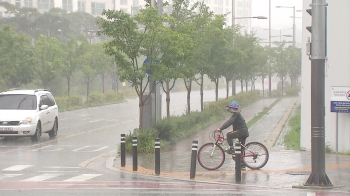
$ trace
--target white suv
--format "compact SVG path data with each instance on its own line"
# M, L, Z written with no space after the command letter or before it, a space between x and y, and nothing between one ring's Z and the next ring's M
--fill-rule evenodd
M31 137L32 141L38 141L42 133L48 133L51 138L55 138L58 130L58 107L52 94L48 91L44 89L40 89L36 90L10 90L0 93L0 137Z

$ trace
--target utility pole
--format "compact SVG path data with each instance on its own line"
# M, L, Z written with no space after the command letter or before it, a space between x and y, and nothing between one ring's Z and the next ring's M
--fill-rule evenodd
M307 10L312 16L312 28L308 27L307 28L311 33L311 152L312 170L308 179L304 185L307 186L333 186L325 171L325 70L326 48L326 7L327 5L325 0L312 0L312 10Z
M232 28L234 28L235 24L235 0L232 0ZM232 79L232 96L236 95L236 83L235 74L233 74Z
M271 0L269 0L269 50L271 50ZM271 97L271 81L272 79L271 70L269 70L269 97ZM271 66L270 60L271 58L271 56L269 56L269 66ZM270 67L269 67L270 69L272 68Z

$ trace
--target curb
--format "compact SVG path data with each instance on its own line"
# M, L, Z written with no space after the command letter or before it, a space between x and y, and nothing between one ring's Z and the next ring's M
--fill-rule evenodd
M291 113L298 100L296 97L295 99L291 104L287 111L284 114L278 123L276 127L275 127L266 143L266 147L270 150L275 144L277 139L280 134L281 131L288 120Z

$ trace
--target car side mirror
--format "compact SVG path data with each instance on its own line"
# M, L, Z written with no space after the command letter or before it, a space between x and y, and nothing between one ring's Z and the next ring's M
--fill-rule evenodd
M40 110L46 110L48 107L48 105L41 105Z

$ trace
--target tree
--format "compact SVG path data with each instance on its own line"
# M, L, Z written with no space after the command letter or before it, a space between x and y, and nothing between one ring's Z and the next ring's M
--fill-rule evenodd
M33 31L35 30L33 26L33 21L34 21L36 17L40 15L39 11L35 8L22 7L18 7L14 5L7 2L0 2L0 7L1 7L5 8L7 13L12 15L14 17L7 17L1 18L1 20L0 24L7 25L11 25L16 27L20 32L32 35Z
M225 69L227 60L226 52L225 50L228 43L226 42L223 27L225 23L224 22L224 18L225 17L216 15L214 19L210 22L208 29L208 33L210 36L211 47L208 56L209 56L208 61L208 65L210 66L207 70L207 74L211 81L215 83L215 95L216 99L214 100L218 101L218 89L219 81L220 77L224 74L223 71Z
M34 39L35 38L42 34L46 36L47 37L54 37L59 38L62 40L66 40L62 38L64 37L68 37L68 35L70 31L71 23L69 19L67 18L67 14L65 10L58 8L53 8L47 12L45 12L37 17L33 22L34 29L35 27L35 32L33 35Z
M297 79L301 74L301 49L293 46L289 46L287 49L287 62L286 62L288 65L288 74L290 78L291 82L291 86L294 87L296 83Z
M34 52L37 65L36 66L36 72L38 77L41 81L44 88L48 88L47 87L49 83L50 82L57 77L62 66L63 62L64 54L64 50L63 52L64 47L63 44L53 37L49 38L43 35L40 35L38 39L35 42L35 48Z
M101 77L102 87L102 91L104 94L105 90L105 78L110 75L114 72L114 63L112 57L108 55L104 52L103 45L104 44L100 43L98 44L94 44L98 52L94 53L94 56L97 56L98 58L96 62L98 66L96 66L96 70L98 75Z
M183 73L183 70L186 70L183 60L187 54L192 48L192 40L190 36L184 29L188 24L187 20L189 17L187 8L188 4L184 1L175 1L173 6L175 11L170 16L165 18L167 25L162 28L160 33L159 42L161 53L159 60L160 62L154 72L154 78L162 84L162 88L166 95L167 113L167 117L170 118L170 93L174 86L177 79L181 77Z
M81 70L84 75L84 81L86 85L86 98L87 102L89 101L90 85L99 73L101 73L101 67L105 65L104 64L108 63L108 59L105 59L105 54L100 44L89 44L88 43L86 52L82 55L80 59L81 65Z
M148 71L155 71L157 64L157 60L156 60L160 53L158 43L160 29L163 28L163 17L159 16L156 9L152 7L150 7L140 11L138 14L132 17L128 14L122 11L106 10L101 14L107 19L102 18L97 21L101 28L101 33L111 38L112 39L105 44L105 51L114 58L117 63L117 67L121 80L125 80L129 82L135 90L139 98L139 106L140 110L139 117L139 128L142 129L143 109L144 105L150 94L144 97L146 89L149 83L146 73ZM138 63L141 56L146 56L149 60L146 67Z
M34 79L35 73L35 61L33 57L33 50L30 36L25 34L19 33L9 27L5 27L0 29L0 67L1 71L0 74L1 78L5 81L10 81L5 85L11 88L17 87L22 84L30 83Z
M87 43L86 39L78 39L74 37L71 37L65 45L65 50L64 48L65 54L64 61L60 70L61 72L62 77L64 77L67 81L67 94L70 98L71 80L75 72L80 69L81 65L80 62L82 61L81 58L85 58L82 56L85 54L87 47L88 43Z
M285 47L286 43L284 41L281 43L275 43L276 47L274 49L273 47L272 59L273 65L278 77L280 77L280 79L282 87L282 95L284 91L284 82L287 76L288 72L288 64L286 63L287 61L287 53Z
M194 56L195 59L194 64L196 70L200 77L194 81L200 86L200 97L201 111L205 110L204 109L203 97L204 77L208 69L210 69L210 65L208 64L209 56L212 46L210 41L213 37L208 33L210 21L213 19L213 12L209 11L209 7L208 7L201 1L196 9L197 11L193 19L193 23L195 24L196 30L195 37L193 37L194 42L194 46L196 49Z

